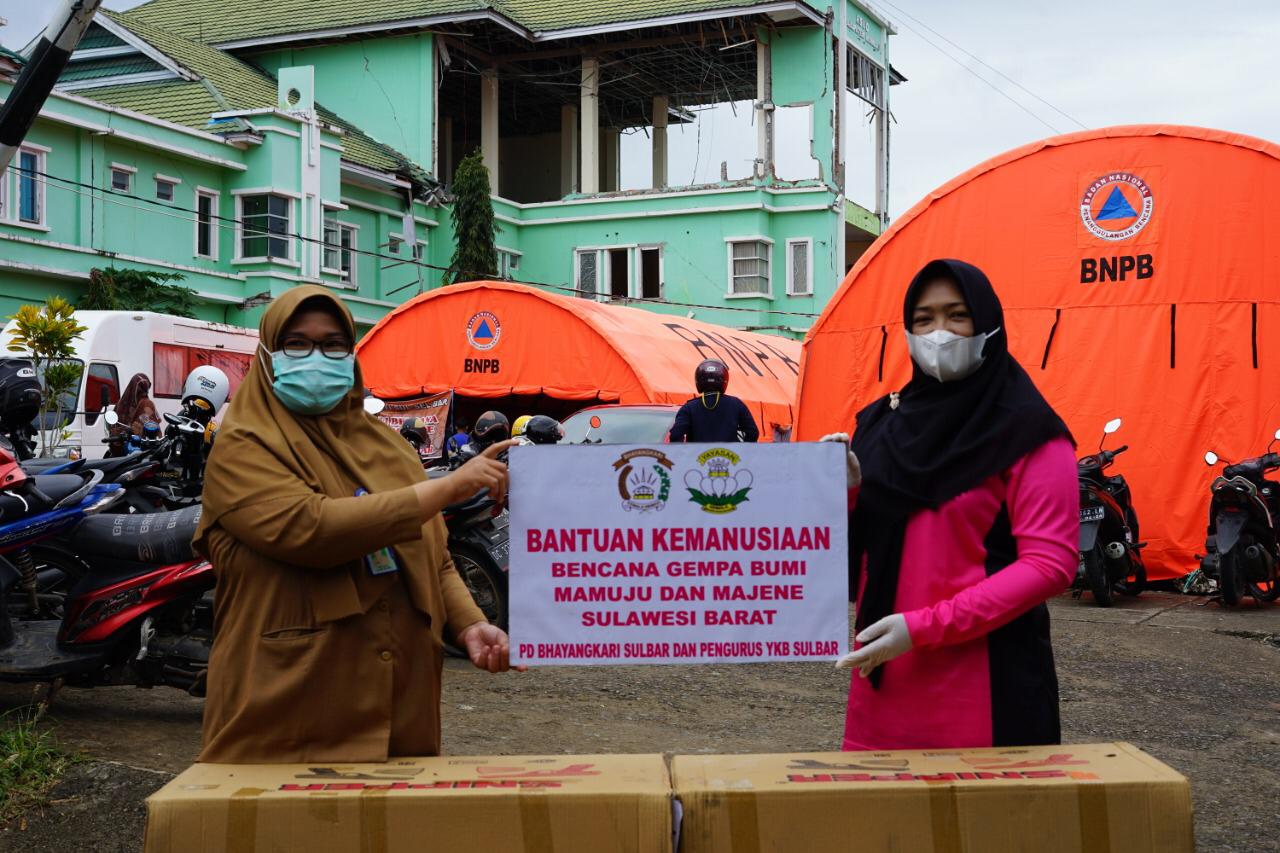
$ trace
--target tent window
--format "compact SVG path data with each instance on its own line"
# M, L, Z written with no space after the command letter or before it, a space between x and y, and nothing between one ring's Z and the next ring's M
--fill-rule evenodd
M1176 368L1176 305L1171 305L1170 324L1170 369Z
M1045 370L1047 366L1047 362L1056 333L1061 316L1061 309L1057 309L1055 315L1055 319L1051 327L1046 343L1042 358L1041 369Z
M1257 369L1259 365L1258 354L1258 339L1257 330L1258 308L1257 303L1252 303L1251 330L1252 364L1253 368Z
M888 338L887 327L881 326L882 338L879 357L878 368L877 381L883 381L884 376L883 371Z

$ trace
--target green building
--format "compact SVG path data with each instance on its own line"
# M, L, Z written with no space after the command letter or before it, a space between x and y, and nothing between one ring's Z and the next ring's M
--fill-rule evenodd
M304 281L332 286L365 328L421 290L438 287L453 253L449 185L458 161L478 147L490 171L498 220L499 276L603 300L627 301L740 328L801 335L831 296L843 274L887 222L889 84L900 81L888 64L889 23L866 6L842 0L320 0L153 0L125 13L100 12L0 186L0 313L55 292L75 299L93 268L113 266L180 273L199 296L201 317L251 326L268 298ZM708 106L728 103L750 112L754 157L748 173L696 185L678 185L670 172L669 133ZM647 186L623 188L623 134L645 137ZM810 177L780 179L775 150L807 133ZM847 110L868 115L875 153L847 164ZM849 171L874 178L875 202L869 210L845 200ZM0 98L7 94L20 59L0 53Z

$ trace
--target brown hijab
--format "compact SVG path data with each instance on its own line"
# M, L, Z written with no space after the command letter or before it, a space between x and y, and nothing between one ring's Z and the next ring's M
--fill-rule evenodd
M285 327L304 302L323 299L335 309L354 343L355 323L344 304L323 287L311 285L295 287L275 299L261 320L259 329L261 349L233 398L209 460L203 494L203 515L194 541L197 548L208 554L206 534L226 513L295 494L304 498L314 492L335 498L352 496L351 484L357 484L375 494L422 482L424 477L421 464L409 444L363 408L363 381L357 362L353 387L331 412L315 416L297 415L282 404L273 392L269 351L275 351ZM416 540L395 546L404 565L429 565L425 542Z

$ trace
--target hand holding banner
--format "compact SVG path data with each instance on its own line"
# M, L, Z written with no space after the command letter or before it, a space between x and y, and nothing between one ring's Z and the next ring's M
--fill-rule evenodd
M511 452L511 534L510 617L513 664L688 663L835 660L848 646L847 496L843 447L831 444L690 445L647 447L597 446L519 447Z

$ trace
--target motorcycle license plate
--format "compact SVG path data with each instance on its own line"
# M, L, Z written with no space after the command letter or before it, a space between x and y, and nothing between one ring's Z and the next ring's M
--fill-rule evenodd
M1099 505L1094 507L1089 507L1081 508L1079 512L1079 519L1082 523L1087 522L1100 521L1104 519L1105 515L1105 509Z

